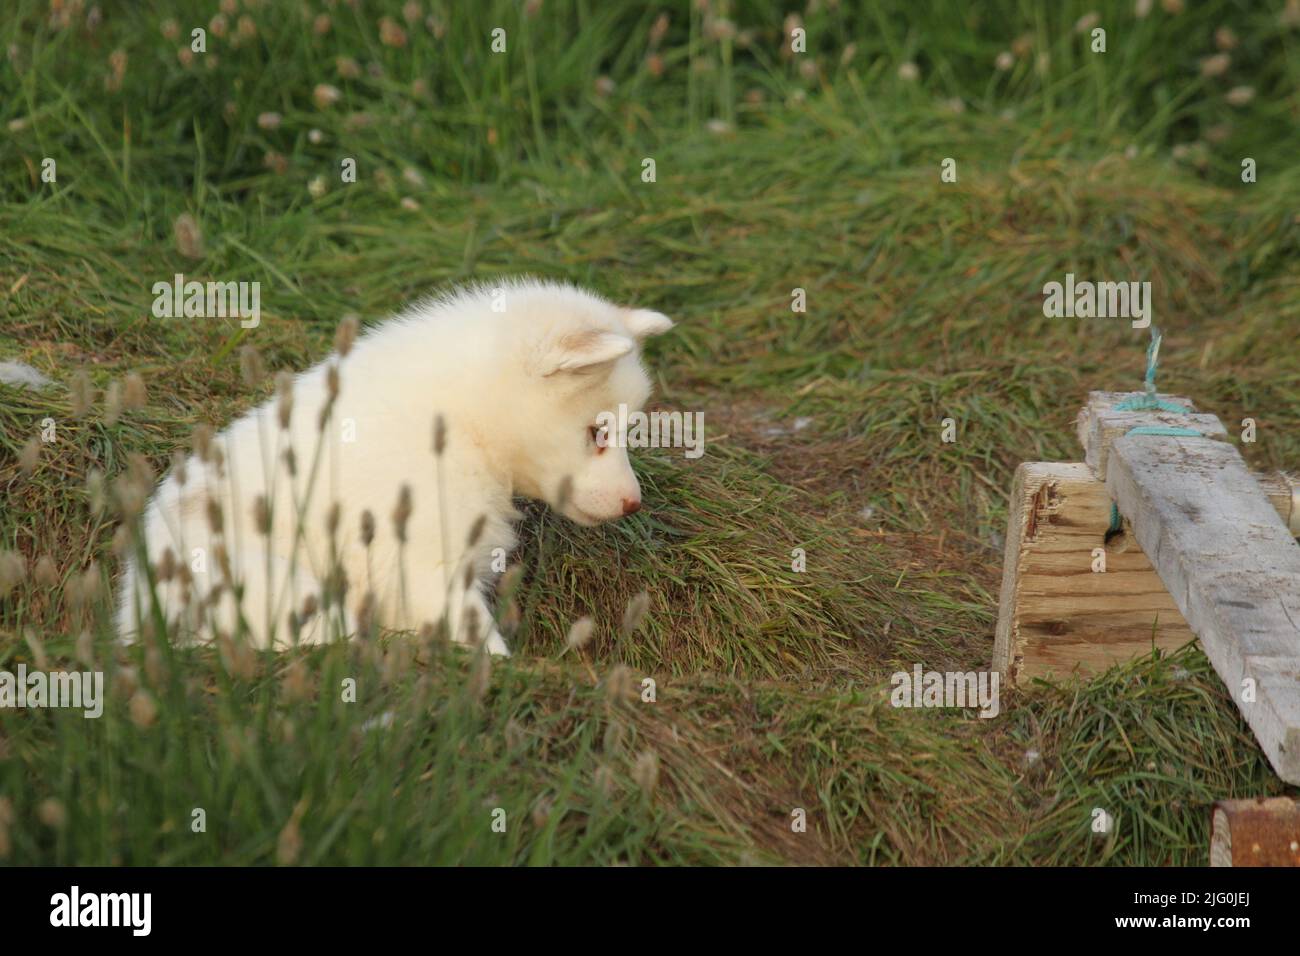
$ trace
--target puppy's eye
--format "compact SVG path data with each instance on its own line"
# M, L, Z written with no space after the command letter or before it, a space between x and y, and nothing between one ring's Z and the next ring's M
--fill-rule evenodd
M604 426L593 425L588 427L588 434L591 440L596 447L596 453L601 454L605 451L608 444L608 429Z

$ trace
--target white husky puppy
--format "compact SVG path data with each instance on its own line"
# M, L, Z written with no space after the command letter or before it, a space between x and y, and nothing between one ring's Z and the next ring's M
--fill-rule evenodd
M578 524L589 526L638 511L641 493L624 445L599 427L599 414L643 407L652 387L639 355L640 342L673 327L659 312L619 306L572 286L525 280L471 288L415 304L294 379L281 379L281 394L242 416L163 481L142 514L143 543L155 578L159 609L175 634L198 640L235 634L240 625L256 647L320 642L335 633L354 634L359 620L401 630L444 622L458 642L484 641L493 653L509 653L484 600L484 582L493 559L515 547L513 494L542 500ZM154 613L139 561L132 557L118 592L118 633L128 641ZM342 610L327 616L319 609L330 604Z

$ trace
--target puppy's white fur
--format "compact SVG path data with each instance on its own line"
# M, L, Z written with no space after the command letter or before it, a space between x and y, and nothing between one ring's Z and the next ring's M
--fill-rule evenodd
M190 568L191 586L174 575L156 585L162 613L187 638L202 640L236 632L240 614L255 646L286 646L292 641L288 615L323 593L334 548L348 584L340 621L318 613L301 624L300 642L319 643L338 631L352 635L367 591L377 624L410 630L444 620L456 641L484 640L493 653L508 653L484 600L483 589L495 548L514 548L515 494L545 501L582 526L614 519L640 507L640 489L624 447L592 439L598 413L642 408L652 388L639 356L640 342L673 326L658 312L620 307L572 286L529 281L470 288L417 304L361 336L346 357L333 355L295 378L290 425L280 429L275 398L250 411L215 439L225 463L188 458L182 484L175 471L161 484L143 512L144 545L153 568L167 552ZM151 613L145 578L134 557L128 561L118 600L118 634L129 641ZM391 518L403 484L410 487L413 507L402 546ZM323 434L317 429L329 392L329 368L338 364L339 391ZM264 495L273 515L269 535L258 532L252 505ZM360 542L362 511L372 512L376 531L368 549ZM443 416L446 446L440 457L432 451L435 419ZM221 504L223 530L211 530L209 499ZM330 507L340 508L333 546L328 528ZM480 516L486 523L472 546L467 540ZM292 447L297 473L291 476L283 458ZM317 446L321 454L313 486L310 476ZM303 513L301 537L294 534L298 509Z

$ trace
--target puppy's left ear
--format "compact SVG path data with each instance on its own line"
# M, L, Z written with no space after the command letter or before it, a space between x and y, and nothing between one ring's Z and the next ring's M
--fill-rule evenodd
M636 343L623 335L598 329L590 329L569 334L553 344L546 350L539 363L541 375L548 377L564 372L582 373L587 374L609 370L614 362L633 351Z
M625 322L628 330L639 343L649 337L665 333L674 327L674 322L664 314L655 311L644 309L626 309Z

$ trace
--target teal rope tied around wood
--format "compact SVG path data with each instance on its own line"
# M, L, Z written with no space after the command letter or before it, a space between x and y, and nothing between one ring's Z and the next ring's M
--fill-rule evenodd
M1164 411L1187 415L1188 409L1180 404L1159 399L1156 390L1156 376L1159 360L1159 352L1163 337L1157 326L1152 324L1150 328L1151 340L1147 349L1147 362L1144 380L1144 394L1118 403L1115 407L1120 410L1137 410ZM1176 437L1203 437L1202 433L1196 429L1172 426L1138 426L1129 430L1125 435L1142 435ZM1108 536L1122 531L1123 519L1116 504L1112 503Z
M1155 378L1158 368L1160 345L1164 336L1153 323L1150 328L1151 341L1147 349L1147 364L1144 379L1144 394L1122 401L1114 407L1119 410L1165 411L1183 415L1188 414L1189 409L1181 404L1157 398ZM1206 437L1199 430L1185 427L1156 425L1152 426L1138 426L1130 429L1124 434L1173 437ZM1123 519L1116 504L1112 503L1108 536L1118 533L1123 530Z
M1164 336L1153 323L1150 330L1151 340L1147 349L1147 363L1144 378L1144 392L1142 396L1126 400L1115 406L1119 410L1134 410L1165 411L1183 414L1187 413L1187 408L1180 404L1159 399L1156 390L1156 375L1158 368L1160 347Z
M1111 512L1110 525L1107 532L1107 537L1122 531L1122 518L1116 504L1112 503Z
M1125 411L1129 410L1138 411L1164 411L1179 414L1186 414L1189 410L1184 406L1178 403L1159 399L1153 399L1144 394L1138 397L1126 399L1116 404L1116 410Z
M1181 437L1203 437L1203 433L1195 429L1169 426L1139 426L1129 430L1125 435L1151 435Z
M1155 378L1158 365L1158 359L1162 336L1157 326L1153 322L1150 331L1151 340L1147 352L1147 366L1144 378L1144 385L1148 402L1152 404L1159 404L1156 394Z

